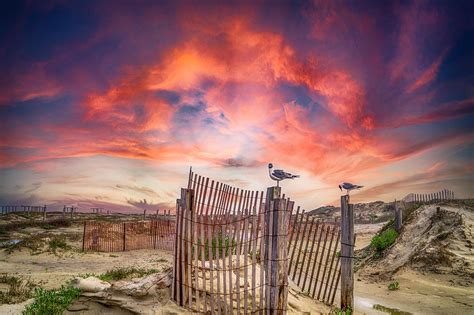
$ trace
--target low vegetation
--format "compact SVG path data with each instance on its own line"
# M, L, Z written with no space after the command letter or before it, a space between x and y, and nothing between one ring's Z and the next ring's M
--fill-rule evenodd
M222 256L226 257L231 254L235 254L237 246L235 239L232 239L227 236L224 237L220 235L212 239L211 244L211 248L212 258L215 259ZM205 239L204 246L204 256L205 260L209 260L209 243L208 239ZM201 259L202 252L202 243L201 239L198 239L198 259ZM193 246L193 253L195 249Z
M32 220L26 217L28 221L13 222L5 224L0 224L0 230L4 233L11 231L14 231L27 228L35 227L42 228L48 230L58 228L62 228L71 226L71 220L64 219L60 218L52 220L46 221L42 221Z
M21 278L17 276L5 274L1 274L0 277L0 284L8 285L8 289L5 291L0 291L0 304L14 304L22 302L32 297L35 284L28 279Z
M36 288L34 295L34 302L26 307L22 314L25 315L58 315L62 314L73 301L80 296L81 291L78 289L67 285L63 285L60 289L54 290L46 290L42 288Z
M351 315L352 313L352 311L350 307L346 307L345 309L337 308L332 311L331 315Z
M133 278L137 277L141 277L160 272L156 269L149 269L130 267L126 267L122 268L114 268L100 275L90 274L83 274L78 277L85 278L91 276L96 277L103 281L107 281L107 282Z
M69 250L72 248L71 246L67 244L65 237L65 236L61 235L63 236L54 236L49 242L49 248L56 256L57 254L57 250L60 249L65 250Z
M397 281L393 282L388 285L388 289L392 291L394 290L398 290L399 288L399 283L400 282Z
M398 236L398 232L394 229L390 228L373 237L371 241L371 245L377 252L381 252L392 245L395 241Z

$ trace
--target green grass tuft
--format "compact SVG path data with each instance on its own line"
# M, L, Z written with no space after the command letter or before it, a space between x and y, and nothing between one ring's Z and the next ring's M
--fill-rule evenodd
M399 288L399 283L400 282L397 281L393 282L388 285L388 289L393 291L394 290L398 290Z
M35 288L34 302L26 307L22 314L25 315L58 315L62 314L73 301L80 296L81 291L79 289L68 286L63 285L60 289L56 290L46 290L42 288Z
M395 241L398 236L398 232L394 229L390 228L380 234L373 237L371 241L371 246L377 250L379 252L380 252L391 246Z

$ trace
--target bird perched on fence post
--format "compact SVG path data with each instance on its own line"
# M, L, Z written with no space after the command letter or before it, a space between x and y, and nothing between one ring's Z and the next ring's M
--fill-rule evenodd
M297 178L300 176L298 175L294 175L290 173L285 172L282 170L276 169L272 171L273 167L273 164L269 162L268 167L269 171L269 175L271 179L277 181L277 188L279 185L279 181L286 179L292 179Z
M356 185L349 183L342 183L342 184L338 186L342 192L343 188L344 189L347 191L347 195L349 195L349 192L352 190L359 190L359 189L364 187L365 186Z

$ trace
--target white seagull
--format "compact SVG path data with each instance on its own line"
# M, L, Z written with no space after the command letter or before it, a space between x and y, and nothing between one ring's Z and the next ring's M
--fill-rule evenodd
M279 181L286 179L292 179L297 178L300 176L298 175L294 175L290 173L285 172L282 170L276 169L272 171L273 167L273 165L274 164L270 163L268 165L269 170L269 174L270 178L276 181L277 181L277 188L279 185Z
M364 187L365 186L356 185L349 183L342 183L339 187L341 191L344 189L347 191L347 195L349 195L349 192L352 190L359 190L359 189Z

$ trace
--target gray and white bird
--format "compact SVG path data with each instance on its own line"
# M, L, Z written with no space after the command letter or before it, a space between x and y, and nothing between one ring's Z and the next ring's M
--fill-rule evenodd
M352 190L358 190L364 187L365 186L356 185L349 183L342 183L339 187L341 191L344 189L347 191L347 195L349 195L349 192Z
M277 181L277 188L279 185L279 181L286 179L292 179L297 178L300 176L298 175L294 175L290 173L288 173L282 170L276 169L272 171L273 167L273 164L271 163L268 164L269 171L269 175L271 179Z

